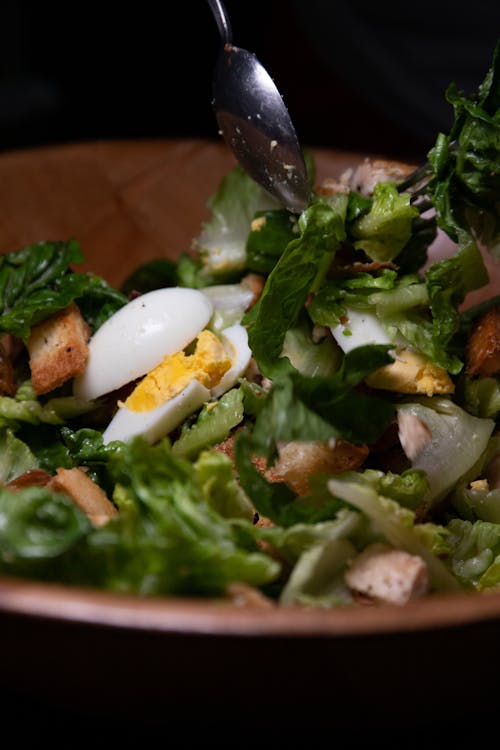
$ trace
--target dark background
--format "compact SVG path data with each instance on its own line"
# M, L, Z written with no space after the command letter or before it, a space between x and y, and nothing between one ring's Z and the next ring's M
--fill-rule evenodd
M500 4L495 0L475 0L473 6L426 0L411 4L387 0L383 4L364 0L252 0L227 0L226 5L231 18L234 43L255 53L273 77L286 102L302 144L381 153L395 157L422 158L433 144L437 132L450 126L452 111L444 98L444 90L451 80L467 93L473 93L488 69L500 28ZM205 0L159 4L147 0L131 4L110 2L61 3L3 0L0 12L0 150L73 141L116 138L219 137L211 107L211 82L219 41L217 28Z

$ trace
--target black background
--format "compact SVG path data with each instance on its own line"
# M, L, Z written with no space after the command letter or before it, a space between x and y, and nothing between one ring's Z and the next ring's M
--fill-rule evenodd
M252 0L226 0L231 19L234 43L255 53L273 77L284 98L303 144L381 153L392 156L423 157L434 142L436 133L451 121L451 107L444 102L444 88L452 79L467 92L478 85L488 68L500 26L500 9L496 0L476 0L473 12L455 3L421 0L417 6L388 0L381 5L363 0ZM161 4L145 0L131 4L111 2L60 3L3 0L0 11L0 150L64 142L111 138L218 137L211 105L211 82L219 41L217 27L205 0Z

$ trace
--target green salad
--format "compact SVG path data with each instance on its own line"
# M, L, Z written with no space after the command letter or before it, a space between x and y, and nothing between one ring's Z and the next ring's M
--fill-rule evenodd
M469 306L467 295L489 283L484 253L500 260L500 48L497 44L490 70L475 96L466 96L451 85L445 94L455 113L451 133L439 135L422 169L406 178L372 171L373 185L355 167L337 180L316 184L313 157L307 157L312 199L301 215L292 214L262 190L238 165L226 176L209 202L210 217L194 240L194 248L175 261L159 258L140 267L117 289L95 274L77 271L84 258L78 241L42 242L0 256L0 570L3 574L145 595L190 596L252 601L271 606L357 606L364 601L403 604L417 597L452 591L486 591L500 584L500 296ZM453 242L454 254L432 264L427 252L440 233Z

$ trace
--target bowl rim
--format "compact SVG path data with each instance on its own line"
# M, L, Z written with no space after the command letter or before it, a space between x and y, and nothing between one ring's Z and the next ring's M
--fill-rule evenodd
M485 621L500 620L500 592L472 592L432 595L410 602L403 606L389 604L347 605L332 609L273 604L268 607L235 604L229 600L184 597L140 596L83 587L33 581L1 575L0 580L0 615L49 620L65 624L79 624L91 627L109 627L117 629L155 632L174 635L301 638L314 637L340 638L345 637L366 637L408 632L454 628Z

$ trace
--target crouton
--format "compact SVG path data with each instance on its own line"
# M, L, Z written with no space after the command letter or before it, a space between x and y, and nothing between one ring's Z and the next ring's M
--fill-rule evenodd
M90 336L90 329L81 314L76 304L72 303L68 307L33 327L27 346L30 358L29 362L31 371L32 386L37 394L43 394L51 391L60 386L68 380L83 373L88 359L88 343Z
M369 454L369 448L364 445L356 445L345 440L340 439L327 442L313 441L293 441L279 445L278 449L279 455L278 459L273 466L267 468L267 460L261 456L253 456L252 460L256 468L271 482L284 482L295 492L300 495L305 495L310 491L309 478L315 473L340 473L346 471L359 469ZM234 434L224 441L213 447L224 454L234 462Z
M466 371L468 375L491 376L500 373L500 307L493 307L477 320L470 333L466 347Z
M305 495L310 491L309 480L311 476L317 473L332 473L336 474L346 471L359 469L369 454L368 446L356 445L345 440L340 439L330 442L317 442L293 441L279 446L279 458L275 465L264 473L270 481L283 481L295 492L300 495Z
M77 507L85 513L93 525L97 527L102 526L119 512L103 491L82 469L76 467L71 469L58 468L56 475L47 483L47 488L52 491L64 493L71 497Z
M52 476L46 471L42 469L30 469L4 484L7 489L16 490L32 486L46 486Z
M237 606L265 609L269 609L275 606L273 600L266 596L258 589L245 583L232 583L227 588L226 592L232 603Z
M17 388L15 380L14 369L11 357L9 355L3 340L0 343L0 395L12 396L15 395Z
M345 582L353 592L365 595L375 601L402 605L427 593L429 589L429 578L427 566L419 556L381 544L372 544L356 557L345 573Z
M357 445L342 439L327 442L313 441L292 441L278 446L278 459L273 466L267 468L267 460L261 456L253 456L252 460L256 468L271 482L284 482L295 492L300 495L305 495L310 491L309 478L316 473L332 473L336 474L346 471L359 469L370 453L367 445ZM234 444L235 434L213 447L227 456L234 462Z

